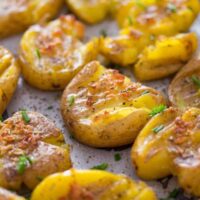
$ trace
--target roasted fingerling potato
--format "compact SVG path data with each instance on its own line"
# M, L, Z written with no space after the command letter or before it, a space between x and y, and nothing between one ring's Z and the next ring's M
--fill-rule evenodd
M29 26L36 23L45 22L49 20L55 16L61 7L63 0L55 0L57 1L51 0L1 0L0 3L0 38L8 36L12 34L18 33L24 30Z
M26 31L21 41L20 46L20 61L22 68L22 72L25 79L29 84L40 89L45 90L57 90L64 89L69 82L82 67L89 62L95 59L98 53L98 47L99 39L94 39L86 44L82 44L79 39L82 39L84 35L84 28L83 24L79 22L71 15L62 16L58 19L49 23L46 25L35 25Z
M18 112L0 124L1 128L0 129L0 187L1 187L13 190L20 190L23 184L30 189L34 189L35 186L44 178L49 175L53 173L65 171L71 167L71 164L68 146L64 143L64 139L63 135L60 130L56 128L55 124L42 115L38 113L34 112L29 112L25 110Z
M25 198L19 196L9 191L2 188L0 188L0 200L25 200Z
M118 12L116 18L120 27L128 27L130 26L136 29L156 35L166 35L171 36L181 32L186 32L190 27L196 18L199 12L200 4L198 0L165 0L161 1L153 0L126 0L128 1L123 1L119 7Z
M172 81L169 87L168 93L170 101L171 101L172 105L177 107L182 110L184 110L188 108L189 107L195 107L200 108L200 54L197 54L196 56L189 61L187 65L185 65Z
M2 115L10 101L16 88L18 81L20 73L20 68L18 63L14 57L11 52L4 48L5 47L0 46L0 115Z
M164 78L165 77L175 73L183 67L188 61L196 50L198 46L198 42L197 37L195 33L187 33L185 34L179 34L175 36L171 37L162 37L156 41L155 45L151 45L145 48L141 54L140 54L138 62L134 65L134 73L137 78L141 81L147 81Z
M123 146L132 143L143 126L148 122L151 109L160 104L165 104L165 100L161 94L155 90L137 83L132 82L129 78L121 74L117 70L105 69L98 61L93 61L84 67L81 71L70 83L66 88L61 99L61 110L63 118L72 135L80 142L90 146L102 148L107 147L107 148Z
M103 20L108 15L110 7L110 1L104 0L65 0L67 4L68 7L81 19L90 24L94 24L99 22Z
M170 108L153 117L141 132L138 137L132 149L132 159L136 167L139 176L144 179L154 179L163 178L168 175L173 174L171 175L177 176L180 186L186 191L191 194L199 197L200 195L199 179L200 171L200 164L199 147L200 141L199 137L200 131L200 108L190 108L183 113L174 108Z
M157 200L156 196L152 189L142 182L135 182L129 178L123 175L111 174L113 173L97 170L78 170L72 169L65 172L52 175L48 177L37 186L31 197L31 200L59 200L63 199L76 200L89 200L93 199L104 200L146 200L144 199L153 200Z
M147 34L135 29L131 28L126 28L128 29L123 29L121 30L119 35L118 36L110 37L101 37L100 42L100 53L113 63L117 64L121 66L127 66L132 64L136 62L141 51L148 45L154 43L155 38L154 37L152 38L150 34Z

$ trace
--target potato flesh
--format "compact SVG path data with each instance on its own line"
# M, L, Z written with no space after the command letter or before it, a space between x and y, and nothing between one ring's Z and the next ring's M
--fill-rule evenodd
M22 197L20 197L2 188L0 188L0 199L3 200L26 200Z
M137 78L142 81L146 81L158 79L168 76L176 72L190 59L192 55L195 51L197 49L198 43L197 37L195 33L189 33L185 34L180 34L173 37L165 38L165 37L160 40L157 41L155 45L152 45L145 48L141 54L139 58L139 60L134 67L134 71Z
M14 115L13 117L9 118L1 124L0 135L1 140L0 143L0 186L6 188L10 189L19 190L23 183L29 188L32 189L45 177L52 173L58 172L66 170L70 168L71 164L68 147L64 146L64 139L62 134L59 129L57 129L53 123L39 113L27 112L27 114L31 120L29 123L25 123L22 118L22 114L19 112ZM29 158L30 158L32 162L27 164L23 172L21 174L18 170L19 161L20 157L24 155Z
M193 82L192 77L195 77L200 80L200 55L197 55L185 66L182 69L176 76L171 83L168 91L169 95L169 98L172 104L182 110L184 110L188 108L189 107L196 107L200 108L200 92L198 85Z
M126 177L121 175L115 175L111 173L102 171L94 170L82 170L84 171L78 170L72 169L72 170L61 173L56 174L45 179L35 190L32 195L31 200L37 200L41 199L46 200L54 200L65 199L76 200L83 199L83 194L86 199L92 199L107 200L111 199L122 200L126 199L127 200L144 200L142 199L157 200L156 196L153 191L142 182L138 183L133 182L133 181Z
M32 1L26 0L1 0L0 3L0 37L6 37L6 36L20 32L24 30L29 26L36 23L40 22L44 22L49 20L56 15L58 11L62 4L62 0L56 0L58 1L50 0L30 0Z
M142 30L143 32L147 32L156 35L168 35L170 36L178 33L187 31L195 19L199 12L200 5L198 0L192 0L184 1L186 0L177 1L179 0L174 1L164 0L165 1L147 0L138 1L134 0L128 0L121 4L117 16L117 20L121 28L122 27L128 27L130 26L136 29ZM181 20L184 18L186 20Z
M107 70L97 62L95 61L88 64L73 80L65 90L62 98L61 105L62 114L65 122L77 140L88 145L96 147L113 147L120 146L132 143L138 132L148 120L150 110L157 105L166 103L162 96L158 92L151 88L146 87L139 84L131 82L132 81L118 72L118 71L109 69ZM70 107L69 103L69 99L74 95L74 102Z
M14 92L16 88L20 73L20 68L17 62L13 56L9 51L4 48L0 46L0 115L2 115L11 99Z
M74 16L61 16L60 18L50 23L45 26L36 25L31 28L27 31L23 37L21 42L20 59L22 66L22 72L26 80L32 85L40 89L47 90L58 90L63 89L81 68L90 61L96 58L98 50L98 41L99 40L95 39L84 45L78 39L82 39L84 35L84 26L79 22L75 20Z
M137 168L138 175L144 179L154 179L163 178L168 175L172 174L178 177L178 180L182 188L188 192L196 196L200 196L199 187L199 175L200 173L199 168L200 164L199 155L199 145L200 139L199 135L200 131L199 127L200 109L196 108L191 108L186 111L181 115L173 108L171 108L156 116L150 121L142 131L138 137L136 142L133 146L132 153L132 161L136 164ZM161 124L165 126L160 132L156 133L153 132L153 128L154 128ZM162 163L162 168L160 163Z

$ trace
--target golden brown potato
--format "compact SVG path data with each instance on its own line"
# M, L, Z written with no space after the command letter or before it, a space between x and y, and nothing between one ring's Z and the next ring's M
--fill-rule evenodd
M169 93L169 98L171 102L173 105L178 107L183 110L187 108L188 107L196 107L200 108L200 54L196 56L185 66L183 68L175 77L170 85L168 93Z
M126 66L135 63L138 58L138 56L144 48L148 45L153 43L155 39L156 38L152 38L150 34L147 34L132 28L128 28L120 31L120 35L119 36L111 37L105 37L107 38L102 37L100 40L100 53L106 57L107 59L116 64L118 64L122 66Z
M8 50L1 46L0 47L0 115L2 115L11 99L16 88L20 73L20 68L16 60L12 54Z
M66 2L68 6L77 16L83 20L88 23L93 24L97 23L103 20L107 15L109 11L110 5L110 1L106 0L70 0L66 0Z
M22 72L24 77L27 82L36 87L40 89L47 90L54 90L63 89L79 70L86 64L92 60L96 58L98 51L98 41L99 40L95 39L85 45L84 45L78 40L83 37L84 33L84 26L79 22L72 16L68 15L69 16L61 16L58 20L53 21L46 25L36 25L31 27L24 35L21 41L20 50L20 59L22 66Z
M165 101L160 93L153 89L139 84L140 83L134 83L128 78L121 74L116 70L106 69L96 61L95 61L88 64L72 81L66 88L62 97L61 104L61 109L64 121L75 138L79 141L90 146L103 148L104 147L108 147L108 148L121 146L131 144L143 126L148 122L151 109L158 105L166 103Z
M156 41L155 45L152 45L145 48L139 57L139 60L134 67L134 71L135 75L139 80L144 81L148 81L162 78L170 75L178 71L191 57L197 48L198 44L197 37L195 33L187 33L185 34L179 34L175 36L171 37L162 37Z
M0 188L0 200L25 200L25 198L19 196L13 193L11 193L11 192L6 190L2 188Z
M132 154L132 159L136 166L137 172L140 177L144 179L155 179L162 178L170 174L178 177L178 180L182 188L184 188L187 192L192 194L196 196L200 196L200 185L199 187L200 179L200 157L199 153L200 137L199 138L200 130L200 109L196 108L190 108L182 114L179 114L175 108L171 108L166 110L162 113L153 117L141 132L138 137L135 144L133 145Z
M148 200L157 200L155 193L145 183L141 182L136 183L129 178L123 175L116 175L108 172L97 170L78 170L72 169L72 170L50 176L40 183L33 193L31 199L32 200L59 200L63 199L70 200L91 200L95 199L102 200Z
M193 22L196 18L199 12L200 4L198 0L164 0L160 1L154 0L129 0L125 1L122 1L121 5L118 10L119 10L116 17L120 27L128 27L130 26L136 29L156 35L172 35L176 34L180 32L184 32L188 30Z
M33 189L42 179L50 174L63 171L69 169L71 166L70 158L69 154L69 150L66 144L64 144L64 138L60 130L55 127L54 123L50 121L45 117L39 113L22 111L15 114L0 124L0 186L5 188L17 190L21 188L22 184L26 185L28 188Z
M12 34L20 32L24 30L29 26L36 23L40 22L44 22L51 19L51 18L55 16L61 6L63 2L63 0L14 0L1 0L0 3L0 37L4 37Z

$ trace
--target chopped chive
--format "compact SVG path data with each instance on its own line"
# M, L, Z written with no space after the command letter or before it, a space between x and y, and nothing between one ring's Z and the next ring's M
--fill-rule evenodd
M27 166L32 164L32 161L30 157L23 155L24 156L20 156L18 161L17 164L17 169L18 173L22 175L24 172Z
M48 106L47 109L49 110L53 109L53 106Z
M176 5L172 3L168 3L167 8L170 12L176 13L177 9Z
M103 31L102 29L100 33L103 37L107 37L107 33L103 28Z
M90 169L94 169L101 170L106 170L108 167L109 166L108 163L102 163L102 164L94 166Z
M167 107L168 106L162 104L158 106L153 108L150 113L149 115L152 117L164 111Z
M133 21L131 17L129 15L128 17L128 21L130 26L133 25Z
M150 36L150 40L153 41L155 40L155 35L151 34Z
M38 181L42 181L44 178L40 176L38 176L36 178Z
M36 55L38 58L39 60L41 58L41 54L39 49L37 47L35 50Z
M73 95L72 95L68 97L68 102L69 106L72 106L74 104L75 100L75 96Z
M169 193L168 197L164 198L159 199L161 200L175 200L178 196L179 195L181 190L179 188L175 188L174 190Z
M196 86L200 89L200 80L197 76L193 75L191 78L191 79Z
M117 152L114 156L115 161L120 161L121 159L121 155L118 153Z
M142 96L143 95L150 93L148 90L146 90L142 92Z
M3 118L0 114L0 122L3 122Z
M164 129L164 125L160 125L156 126L156 127L152 129L154 133L158 133L162 130Z
M147 6L146 8L145 4L142 3L141 0L136 0L136 5L141 8L145 10L146 10Z
M23 119L25 123L29 123L31 119L30 118L27 113L26 110L22 110L21 112L22 118Z

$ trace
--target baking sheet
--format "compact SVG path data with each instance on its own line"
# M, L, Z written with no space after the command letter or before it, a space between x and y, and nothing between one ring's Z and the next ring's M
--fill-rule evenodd
M20 78L17 90L9 106L8 107L5 115L11 116L15 112L21 109L25 109L39 112L43 114L55 122L58 127L62 130L66 137L66 141L70 144L71 148L71 156L74 167L80 169L87 169L104 162L109 164L108 171L125 174L137 180L138 179L134 172L134 170L130 158L130 147L128 147L117 149L103 150L91 148L88 147L79 143L69 136L68 132L65 128L61 117L60 110L60 98L63 92L46 92L35 89L24 82L22 78ZM91 37L100 35L101 31L105 30L108 35L116 35L118 31L117 26L115 22L111 20L108 20L98 25L92 26L87 26L85 41L89 40ZM171 191L175 188L178 188L175 178L166 179L161 182L155 181L147 182L157 193L159 197L166 197L170 191ZM11 50L16 56L18 49L21 34L0 41L0 45L4 46ZM145 84L153 87L166 93L170 79L165 79L164 80L147 83ZM191 30L196 32L200 39L200 16L194 24ZM114 153L120 153L122 159L120 161L116 162L114 158ZM135 80L130 70L126 69L128 70L123 70L123 73ZM192 199L191 197L186 198L181 195L177 198L181 200Z

